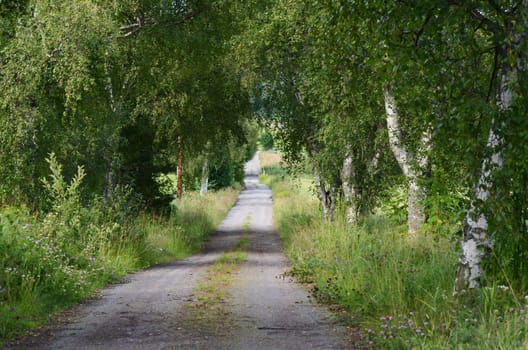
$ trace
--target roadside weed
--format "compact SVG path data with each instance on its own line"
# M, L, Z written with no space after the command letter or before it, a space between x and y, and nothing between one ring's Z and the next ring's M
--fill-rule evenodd
M511 290L509 286L489 286L463 297L454 297L452 293L459 242L448 235L425 232L421 238L415 241L407 240L404 222L398 217L392 217L381 211L370 215L354 226L347 225L344 215L338 211L334 222L323 222L315 195L287 179L282 180L266 174L266 181L272 185L274 204L273 208L275 225L284 242L286 253L293 265L291 272L300 280L311 284L313 292L320 301L336 305L345 321L359 328L365 345L381 349L525 349L528 344L528 297ZM442 232L457 229L445 227Z

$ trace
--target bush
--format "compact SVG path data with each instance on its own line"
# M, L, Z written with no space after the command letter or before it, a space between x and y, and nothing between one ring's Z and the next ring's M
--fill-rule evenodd
M144 245L145 238L142 234L130 235L133 231L128 229L128 218L133 214L130 193L118 188L110 197L110 202L97 198L85 207L81 200L81 185L85 174L82 168L78 168L76 176L68 184L62 175L62 168L52 153L48 160L51 172L50 177L43 180L44 187L48 195L48 212L33 216L26 208L3 208L0 212L0 283L2 294L0 301L0 308L14 311L0 314L0 337L7 338L32 319L38 318L57 307L62 307L86 298L96 288L138 266L127 266L124 271L115 271L112 256L112 251L128 245ZM42 305L38 313L30 305Z
M47 211L39 215L30 213L27 208L0 208L0 339L4 340L44 322L50 314L90 296L94 290L120 278L131 271L157 263L170 261L191 254L200 248L202 243L220 222L236 199L238 191L232 189L208 194L204 197L192 193L180 201L172 214L156 216L139 211L142 206L141 198L135 196L129 187L118 187L105 198L95 198L83 204L81 190L84 171L80 167L76 176L68 183L62 175L62 168L52 154L48 160L52 174L42 182L48 194Z

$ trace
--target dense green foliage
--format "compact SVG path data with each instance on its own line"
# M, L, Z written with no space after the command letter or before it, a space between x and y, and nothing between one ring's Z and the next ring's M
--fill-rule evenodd
M82 167L70 183L66 183L61 171L61 167L52 156L50 162L52 174L45 183L52 209L47 214L33 215L23 208L8 207L0 210L0 339L5 340L29 327L33 327L45 321L50 314L88 297L97 289L110 282L115 281L129 272L155 264L181 258L197 251L202 243L219 223L236 198L237 191L231 190L217 193L205 197L189 196L169 215L154 216L139 212L142 204L129 188L117 187L111 195L111 206L102 198L96 198L87 205L81 204L81 189L85 174Z
M251 90L257 114L273 131L276 143L290 162L307 161L314 170L317 193L325 210L336 208L335 202L354 207L359 217L372 212L382 203L397 207L405 207L408 177L399 169L389 143L384 89L390 90L398 109L400 142L411 156L406 160L409 168L420 168L420 158L428 161L420 170L419 184L427 194L421 232L426 235L435 234L435 222L462 223L463 243L476 241L477 266L483 259L484 275L478 278L483 284L508 283L520 290L526 290L527 214L526 177L526 99L528 56L528 4L524 1L421 1L399 2L301 1L266 1L265 9L251 13L246 19L244 31L235 37L240 53L240 62L247 72L244 82ZM345 179L343 173L347 159L352 165ZM461 255L460 268L471 259ZM463 282L455 287L465 292ZM346 189L354 198L346 198Z
M239 78L232 64L225 59L228 41L236 27L236 22L228 21L223 14L236 8L225 2L122 1L104 2L84 0L72 2L54 1L0 2L2 42L0 56L0 79L2 90L0 97L1 150L0 175L4 180L0 186L0 196L4 203L29 205L33 209L42 208L42 189L38 180L47 174L46 158L52 151L63 165L66 176L71 177L75 172L74 164L83 164L87 174L86 181L92 193L108 195L118 185L129 185L150 203L156 205L160 197L153 179L156 173L174 171L178 150L177 137L182 135L185 159L192 165L192 157L211 153L210 165L215 165L216 155L221 155L218 167L238 168L248 154L238 149L247 142L249 101L239 83ZM240 177L231 177L221 185L230 185Z
M294 178L285 175L284 170L276 165L264 169L262 180L272 186L274 202L274 221L284 243L286 252L292 263L291 273L302 281L310 283L318 300L337 305L344 320L359 329L362 344L378 349L524 349L528 343L528 326L526 317L528 298L504 284L491 284L471 297L453 297L452 292L458 241L452 237L458 223L443 222L438 216L428 227L430 234L412 242L406 238L404 220L390 204L383 202L375 214L368 215L359 226L349 226L340 214L331 224L321 221L317 201L310 192L310 179L305 175Z
M258 140L263 147L279 147L294 171L310 167L324 216L339 223L346 211L348 230L359 230L366 254L385 254L386 247L373 241L363 226L373 212L398 220L415 216L420 235L409 235L435 244L415 249L449 250L450 255L432 263L398 240L395 255L414 264L437 264L440 272L452 271L459 250L454 291L461 294L481 286L492 288L504 284L516 295L524 295L528 289L528 145L528 0L435 1L257 0L113 0L30 0L18 1L0 0L0 201L4 247L22 247L16 260L5 254L0 263L25 266L45 253L35 243L39 238L52 247L62 271L100 267L92 259L91 242L102 235L109 244L124 244L129 250L146 237L123 228L135 204L166 212L174 191L173 175L183 155L183 187L188 194L208 184L215 190L241 181L244 161L253 155ZM53 280L42 277L60 272L35 269L38 282L5 274L6 296L28 283L36 283L54 291ZM92 278L87 271L73 277L73 284ZM330 224L327 235L343 238ZM419 295L403 281L405 294ZM78 296L67 297L73 301L87 294L81 288ZM353 252L356 243L345 242Z

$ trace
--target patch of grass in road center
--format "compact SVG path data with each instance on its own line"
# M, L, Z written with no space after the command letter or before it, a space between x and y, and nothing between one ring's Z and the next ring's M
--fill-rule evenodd
M187 305L187 309L191 312L190 317L193 322L193 327L199 327L203 330L215 331L224 323L212 322L220 317L224 320L227 313L224 307L226 301L229 295L227 289L233 279L233 275L237 270L239 266L247 257L246 251L249 246L249 230L251 219L249 215L243 226L243 235L236 243L231 251L222 253L216 260L213 265L206 270L205 274L198 283L194 291L194 297L192 303Z
M205 311L213 311L222 307L228 295L226 289L226 287L232 282L232 275L236 272L238 265L246 259L246 254L242 251L223 252L212 266L207 269L205 275L201 281L199 281L194 293L195 297L192 304L190 306L196 309L205 309Z

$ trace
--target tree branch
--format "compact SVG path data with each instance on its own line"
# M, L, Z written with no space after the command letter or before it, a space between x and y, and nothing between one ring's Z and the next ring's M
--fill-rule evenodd
M165 25L172 25L176 26L184 24L190 21L203 12L205 8L201 8L194 11L184 16L180 19L175 21L171 20L161 21L156 21L156 19L152 17L144 18L143 15L136 18L136 22L130 24L124 25L119 28L122 33L122 38L127 38L137 33L145 27L145 26L150 25L162 24Z
M426 17L422 26L415 34L416 35L415 40L415 45L417 48L420 38L424 31L426 26L432 17L433 13L431 12L429 12Z
M487 95L487 101L489 102L491 98L491 95L493 91L494 84L496 80L499 67L499 51L501 51L497 48L495 48L495 52L494 56L493 67L490 78L488 90Z
M472 9L468 9L466 10L469 15L473 18L480 21L489 32L496 33L500 32L500 28L498 24L488 18L477 9L473 8Z
M516 2L514 5L509 8L505 10L503 10L500 6L496 1L497 0L488 0L489 3L493 8L499 15L511 15L516 12L520 4L520 1Z
M477 9L472 7L467 7L464 1L454 0L448 0L449 5L462 7L469 16L474 19L480 21L487 31L494 33L499 33L501 30L499 24L493 21L487 17L481 12ZM490 0L488 1L494 1Z

